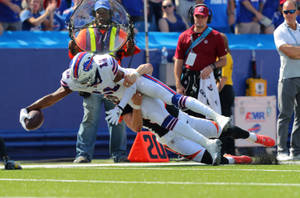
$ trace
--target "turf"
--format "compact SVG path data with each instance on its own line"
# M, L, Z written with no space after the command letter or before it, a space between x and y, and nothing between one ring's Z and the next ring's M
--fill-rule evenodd
M10 171L0 170L0 197L102 197L107 198L130 197L134 198L163 197L177 198L188 197L209 197L224 198L228 197L232 198L239 197L245 198L250 197L258 198L263 197L281 198L286 197L300 197L300 165L243 165L209 166L177 163L163 166L158 163L154 165L132 166L132 164L122 164L122 166L114 166L105 161L103 163L90 167L64 167L57 163L50 163L58 166L49 168L42 167L28 166L24 166L23 170L18 170Z

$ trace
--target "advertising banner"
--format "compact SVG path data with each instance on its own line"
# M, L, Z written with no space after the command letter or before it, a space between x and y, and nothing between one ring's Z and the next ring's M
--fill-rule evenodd
M234 118L234 124L250 132L254 132L255 133L269 136L276 140L276 96L262 96L258 97L246 96L241 97L235 97ZM236 147L257 147L263 145L252 143L244 139L242 140L236 140Z

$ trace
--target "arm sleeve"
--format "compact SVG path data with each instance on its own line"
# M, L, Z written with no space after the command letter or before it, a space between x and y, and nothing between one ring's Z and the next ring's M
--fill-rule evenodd
M60 81L61 86L65 88L69 88L68 81L69 77L70 79L69 71L67 70L62 73L62 77Z
M32 17L32 15L30 11L25 9L25 10L20 13L20 18L21 22L23 22L27 20Z
M274 40L276 48L279 49L280 46L284 44L287 44L287 41L283 38L286 38L286 36L282 34L284 33L281 31L275 31L274 34Z
M126 89L122 98L119 104L118 105L122 108L124 109L127 104L131 99L132 97L136 92L136 84L133 84L133 85L127 88Z
M225 45L224 40L221 35L222 34L217 34L216 37L217 37L216 39L218 40L217 45L217 56L220 57L225 56L227 53Z

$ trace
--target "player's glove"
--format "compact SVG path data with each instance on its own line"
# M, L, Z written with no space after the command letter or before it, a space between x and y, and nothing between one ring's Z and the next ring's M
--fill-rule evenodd
M123 108L118 105L113 109L108 111L106 111L106 113L107 115L105 119L106 119L108 123L115 125L117 125L119 121L119 119L123 111Z
M29 118L28 112L26 108L22 108L20 111L19 121L24 129L27 131L30 131L26 128L25 119L25 118Z

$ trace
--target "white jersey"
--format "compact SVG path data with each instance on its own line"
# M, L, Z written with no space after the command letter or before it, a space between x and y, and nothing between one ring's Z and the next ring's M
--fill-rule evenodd
M147 119L151 121L149 122L155 123L161 126L163 122L169 114L169 113L166 109L164 104L160 99L148 97L149 96L143 96L142 104L141 107L142 115L143 119ZM187 124L197 131L203 135L208 138L218 138L221 134L223 132L217 130L217 128L213 122L209 120L195 117L187 114L179 110L179 113L177 118L181 121Z
M123 79L116 83L114 80L119 70L123 71L125 74L130 72L134 69L127 69L121 68L116 60L109 55L94 55L93 60L97 66L97 70L99 73L99 83L92 86L84 85L71 78L70 69L65 70L62 75L61 84L62 86L67 87L73 91L79 91L91 93L102 94L105 96L113 96L121 100L124 94L126 89L123 85Z
M69 88L73 91L80 91L92 93L96 93L110 96L114 96L118 98L124 106L129 103L131 96L135 93L136 89L145 95L155 98L159 98L168 104L172 104L172 97L177 93L171 89L163 83L151 76L147 75L142 76L137 80L135 84L130 87L131 91L123 86L123 80L116 83L114 80L119 70L127 74L135 71L134 69L122 68L117 62L114 58L109 55L96 55L92 57L94 62L97 66L97 72L99 72L100 78L99 83L93 86L83 85L77 82L71 78L69 70L66 70L63 74L61 82L61 85ZM184 105L185 103L185 97L182 97L179 102ZM130 93L130 94L125 94L125 92ZM126 95L126 99L123 97Z

